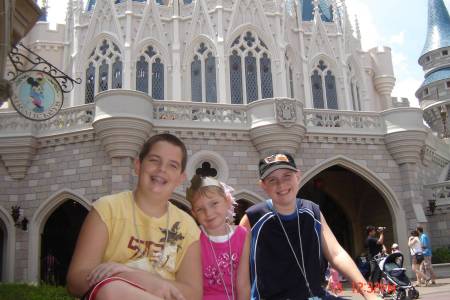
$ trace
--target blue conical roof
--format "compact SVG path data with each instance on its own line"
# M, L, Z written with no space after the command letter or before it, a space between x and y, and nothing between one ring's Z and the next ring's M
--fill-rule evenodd
M446 7L443 0L428 0L428 30L426 40L421 56L422 56L428 52L441 48L450 46L450 18Z

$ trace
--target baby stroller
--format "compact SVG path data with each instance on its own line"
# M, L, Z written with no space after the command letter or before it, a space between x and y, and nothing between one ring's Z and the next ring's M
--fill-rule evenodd
M376 257L376 260L382 272L382 276L380 284L380 291L383 297L387 296L391 296L395 300L402 300L406 298L407 295L409 299L419 299L419 293L412 284L412 283L406 274L406 270L403 266L404 258L402 252L397 252L391 254L384 257L380 256Z

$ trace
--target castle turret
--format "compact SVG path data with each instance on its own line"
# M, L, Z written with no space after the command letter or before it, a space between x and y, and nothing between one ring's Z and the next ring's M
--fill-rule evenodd
M425 73L425 78L422 84L417 91L416 95L424 112L424 118L430 127L442 137L449 137L450 135L447 129L449 120L447 113L450 109L450 17L443 0L428 0L428 27L426 41L418 63L422 66Z

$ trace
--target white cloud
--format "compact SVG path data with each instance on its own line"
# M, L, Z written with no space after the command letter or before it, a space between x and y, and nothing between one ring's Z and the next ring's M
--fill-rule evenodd
M393 35L388 39L388 43L389 45L396 44L400 46L402 46L404 45L404 41L405 35L403 31L395 35Z
M48 22L52 24L60 24L65 23L65 19L67 7L67 1L69 0L49 0L48 3L49 7L48 14Z
M357 17L359 25L362 38L362 48L367 50L367 49L375 47L379 45L381 40L379 30L378 32L377 27L375 24L374 17L368 6L360 0L347 0L346 3L349 15L354 28L355 28L355 16Z
M393 91L392 94L394 97L404 97L408 98L411 107L419 107L419 103L417 98L415 97L415 93L416 91L420 86L422 82L421 81L411 77L407 78L405 77L403 78L396 76L397 80Z

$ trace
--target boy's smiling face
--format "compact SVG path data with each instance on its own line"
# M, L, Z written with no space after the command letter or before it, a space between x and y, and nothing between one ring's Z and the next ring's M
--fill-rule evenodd
M155 143L142 161L138 160L135 161L135 169L136 173L139 177L139 181L138 188L139 188L146 192L156 193L170 197L174 189L186 179L185 174L182 170L182 150L177 146L165 141L160 141Z

